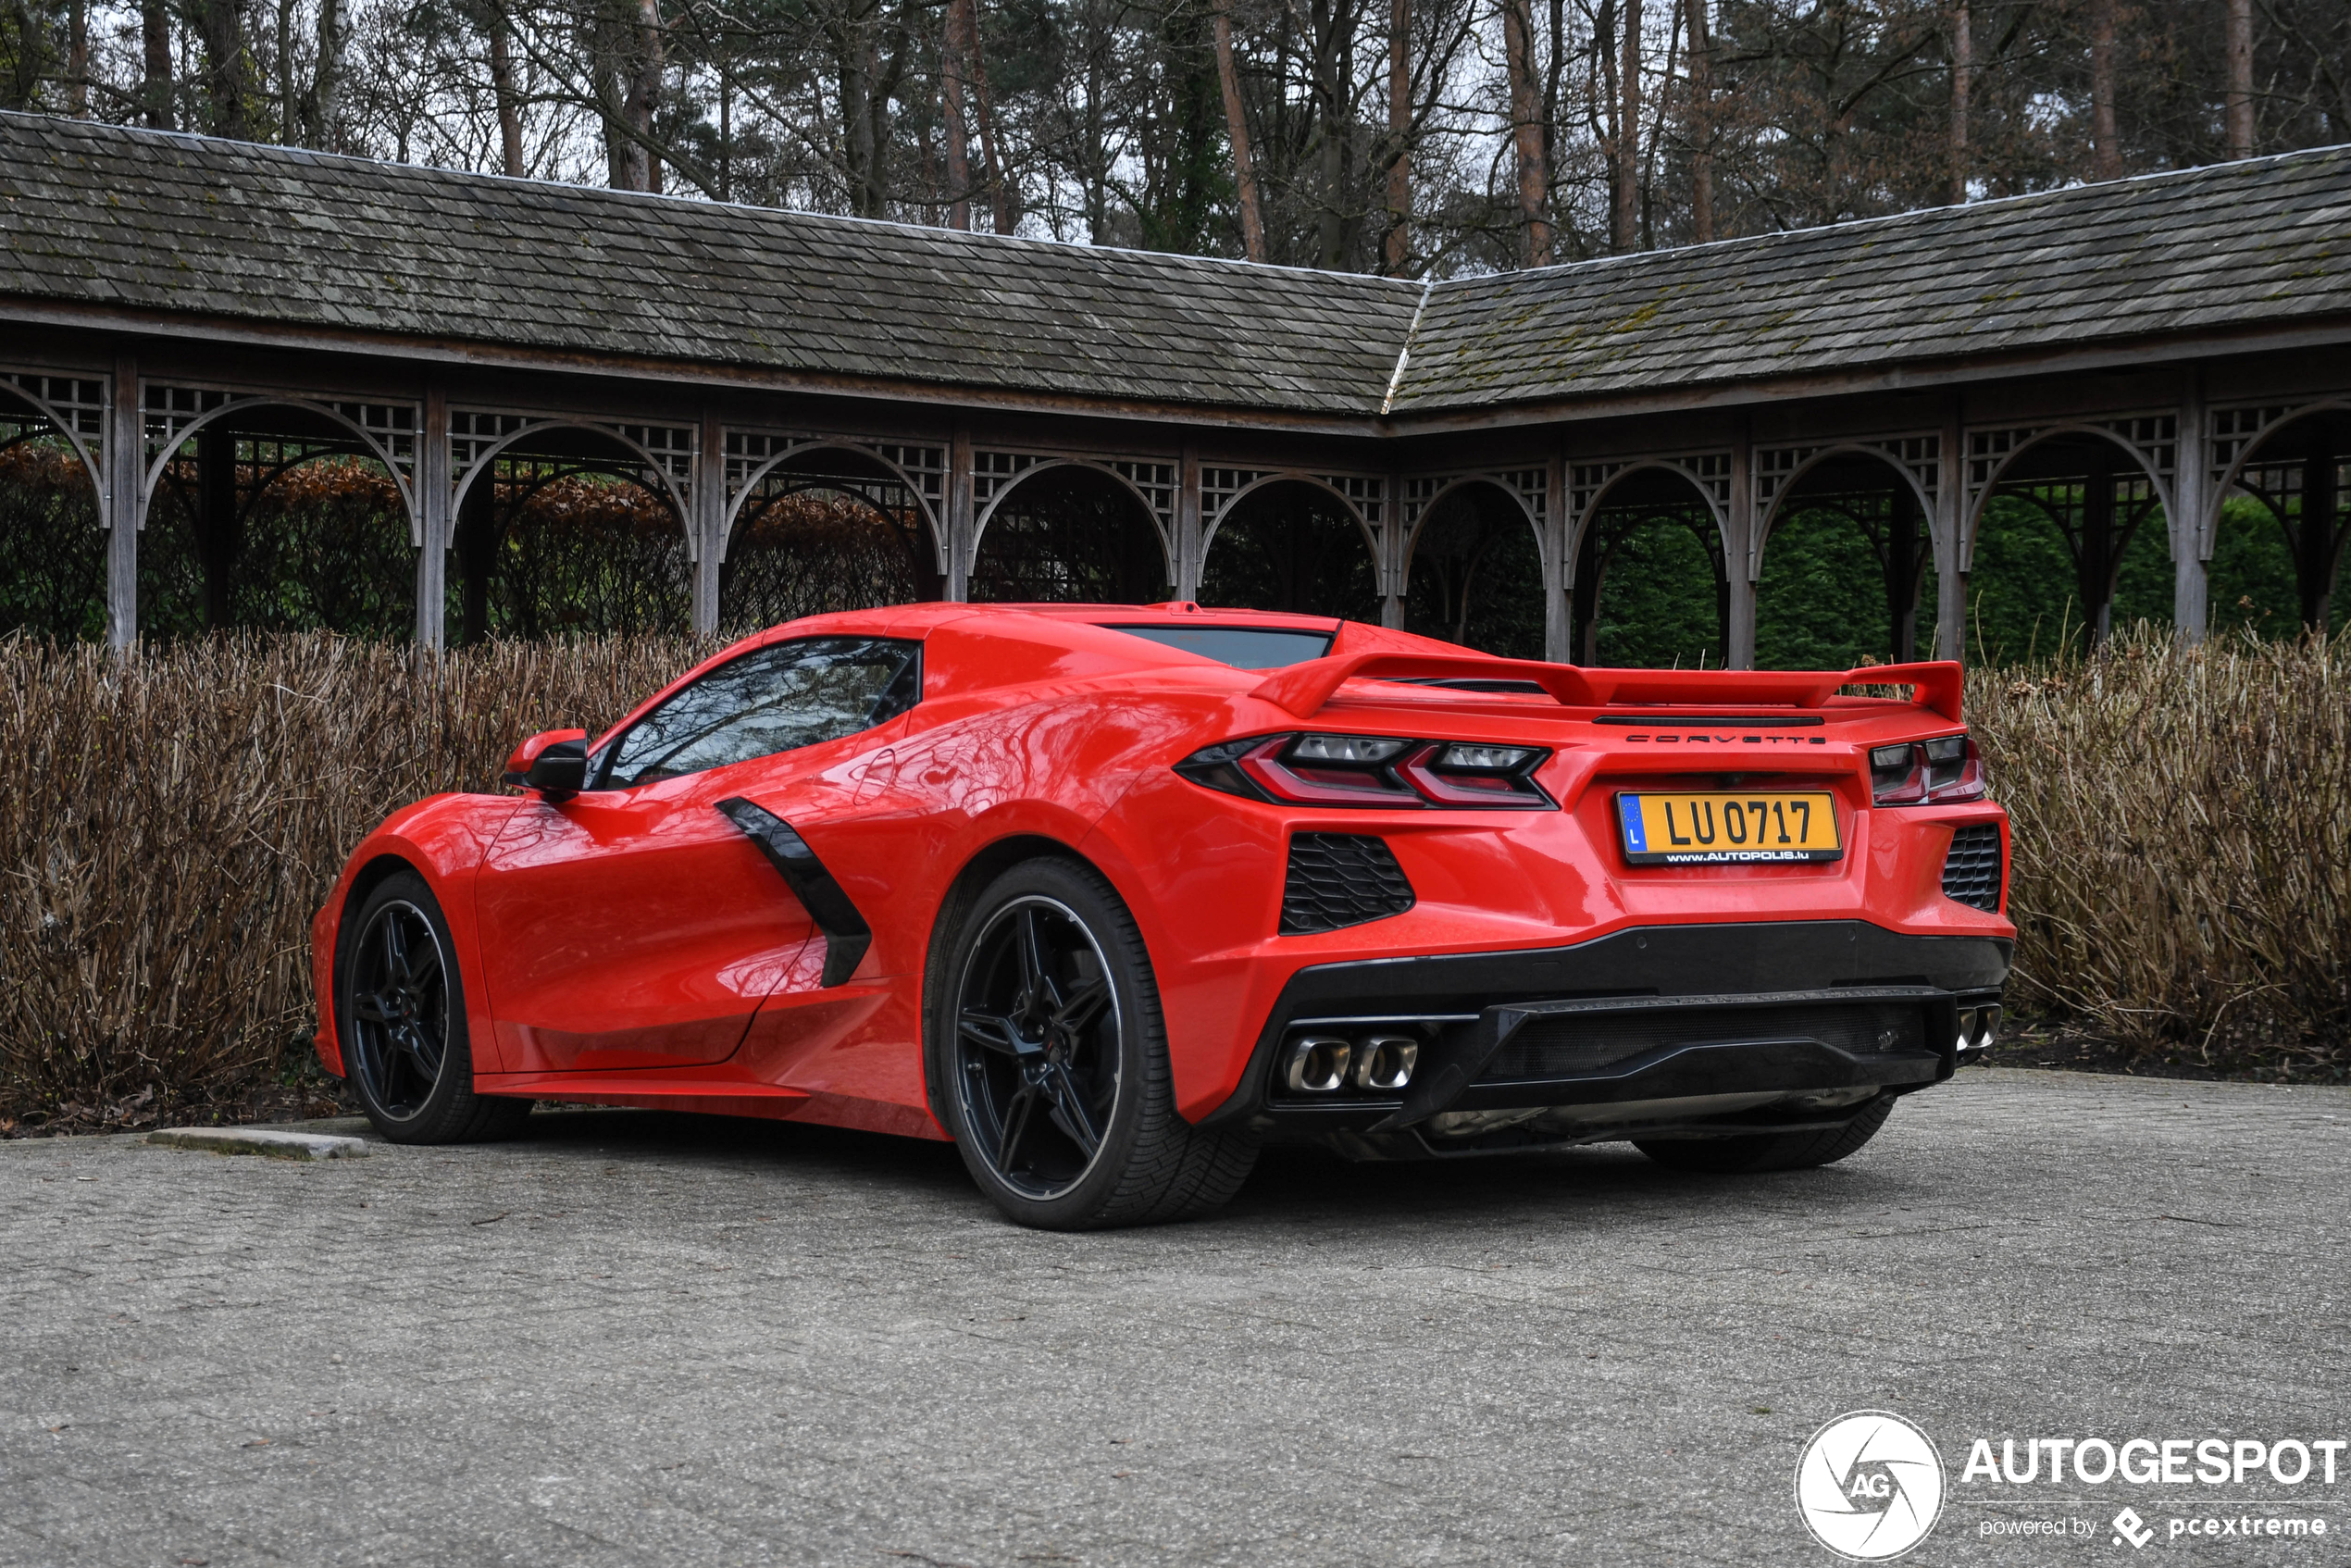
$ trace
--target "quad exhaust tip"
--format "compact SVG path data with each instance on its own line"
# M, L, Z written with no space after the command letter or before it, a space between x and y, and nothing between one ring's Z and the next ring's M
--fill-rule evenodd
M1959 1009L1959 1030L1956 1047L1959 1057L1963 1061L1974 1059L1988 1052L1995 1040L2002 1014L2002 1007L1996 1004Z
M1411 1082L1422 1044L1418 1037L1385 1032L1351 1036L1317 1032L1294 1036L1286 1048L1283 1079L1293 1093L1330 1094L1350 1088L1361 1091L1387 1094L1400 1093Z

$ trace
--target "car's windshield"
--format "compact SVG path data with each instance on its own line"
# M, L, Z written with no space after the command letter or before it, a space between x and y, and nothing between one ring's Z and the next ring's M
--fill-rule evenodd
M1252 670L1275 669L1325 656L1333 640L1333 633L1281 628L1159 625L1118 625L1106 628L1212 659L1238 668Z

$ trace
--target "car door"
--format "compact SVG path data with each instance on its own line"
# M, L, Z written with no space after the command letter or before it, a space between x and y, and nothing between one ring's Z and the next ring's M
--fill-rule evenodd
M770 795L802 765L816 771L887 739L880 734L920 695L919 644L892 639L833 637L765 644L703 674L602 745L589 765L590 788L559 802L533 796L514 815L485 859L475 890L487 992L506 1071L612 1071L711 1064L732 1054L760 1003L812 940L812 920L763 852L718 807L755 775Z

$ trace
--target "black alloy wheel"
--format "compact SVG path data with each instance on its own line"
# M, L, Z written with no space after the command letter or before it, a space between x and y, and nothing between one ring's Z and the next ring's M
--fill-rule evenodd
M1150 955L1129 910L1105 877L1076 858L1047 855L1014 864L982 886L959 886L942 913L933 984L927 993L927 1071L935 1112L954 1139L975 1181L1010 1220L1044 1228L1076 1230L1169 1221L1205 1212L1228 1201L1254 1164L1256 1147L1244 1134L1196 1129L1177 1113L1163 1023Z
M992 913L969 952L958 993L956 1079L966 1123L994 1175L1017 1194L1044 1201L1066 1196L1098 1162L1119 1104L1125 1021L1101 945L1076 912L1052 897L1032 893L1003 903Z
M424 1111L446 1066L450 1010L447 961L432 922L415 903L396 897L376 903L354 952L350 1008L353 1068L370 1106L393 1121L411 1121Z
M346 1072L369 1119L385 1138L394 1142L429 1144L486 1139L513 1135L529 1114L530 1101L477 1094L466 1021L464 979L454 958L455 949L439 904L420 875L403 870L377 884L346 917L344 929L351 933L340 952L335 1011Z

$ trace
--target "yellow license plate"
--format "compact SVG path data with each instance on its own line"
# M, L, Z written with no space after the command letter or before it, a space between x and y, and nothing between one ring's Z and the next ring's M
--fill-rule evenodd
M1827 791L1758 791L1748 792L1622 793L1616 797L1621 840L1627 861L1635 865L1704 865L1832 861L1843 853L1834 798Z

